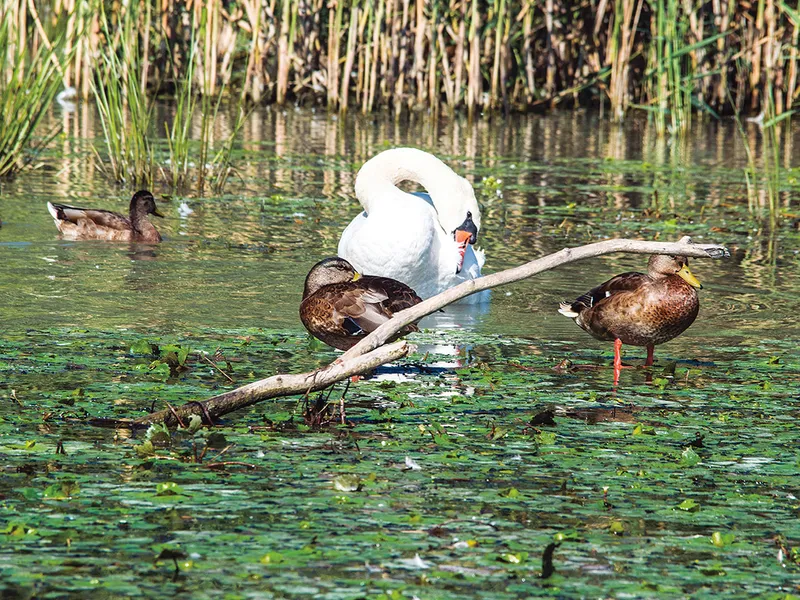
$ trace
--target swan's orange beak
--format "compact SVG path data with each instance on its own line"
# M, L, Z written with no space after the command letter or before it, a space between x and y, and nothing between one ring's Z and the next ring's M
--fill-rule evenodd
M467 243L469 243L472 236L471 232L459 229L454 232L455 239L458 244L465 247Z
M469 231L457 230L454 233L455 239L458 246L459 258L456 270L456 273L459 273L463 265L464 256L472 235Z

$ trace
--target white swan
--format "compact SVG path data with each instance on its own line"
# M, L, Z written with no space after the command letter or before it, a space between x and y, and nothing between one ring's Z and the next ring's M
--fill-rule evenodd
M465 280L479 277L485 260L483 252L473 248L482 222L480 210L471 184L432 154L413 148L398 148L382 152L365 163L356 176L355 193L365 211L355 217L342 234L338 248L338 255L347 260L361 273L389 277L405 283L423 298L431 297ZM421 184L429 193L407 193L396 186L405 180ZM479 302L488 298L484 293L467 297L466 302Z

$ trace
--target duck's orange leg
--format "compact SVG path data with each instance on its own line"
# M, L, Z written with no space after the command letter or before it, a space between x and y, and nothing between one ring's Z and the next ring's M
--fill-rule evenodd
M622 342L618 337L614 343L614 386L616 387L618 383L622 366L621 355Z
M645 363L644 366L652 366L654 361L654 344L653 346L652 344L647 346L647 358Z

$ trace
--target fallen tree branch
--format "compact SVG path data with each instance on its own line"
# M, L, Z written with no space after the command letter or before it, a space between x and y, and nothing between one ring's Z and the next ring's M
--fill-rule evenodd
M271 398L317 391L353 375L366 373L381 365L407 355L410 346L405 342L397 342L387 346L382 345L405 326L439 310L443 307L474 293L525 279L544 271L576 261L616 252L648 254L667 254L703 258L722 258L730 255L725 247L714 244L693 244L688 236L677 242L651 242L623 239L613 239L574 248L567 248L523 265L462 283L413 307L399 312L328 366L309 373L280 375L257 381L201 402L191 402L182 406L153 413L131 421L135 425L164 422L170 425L193 414L200 415L206 421Z
M378 347L404 327L462 298L481 291L522 280L544 271L576 261L616 252L677 255L702 258L721 258L729 256L728 250L723 246L714 244L693 244L690 237L686 236L677 242L652 242L624 239L612 239L573 248L566 248L554 253L519 266L475 279L468 280L412 307L399 312L342 355L339 359L344 362Z
M192 402L173 408L176 417L168 409L149 414L132 421L131 425L141 425L164 422L169 425L177 424L176 416L185 420L194 413L207 420L207 415L214 418L271 398L317 391L328 387L353 375L369 372L379 366L406 356L409 351L409 344L402 340L364 354L346 363L340 360L335 361L326 367L311 372L299 374L280 374L260 380L213 397L202 402Z

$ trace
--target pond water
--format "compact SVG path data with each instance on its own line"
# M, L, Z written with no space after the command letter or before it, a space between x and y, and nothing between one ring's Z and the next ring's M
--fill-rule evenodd
M800 133L783 123L777 223L769 219L767 193L759 179L748 201L748 146L758 170L763 163L762 133L754 124L699 121L684 140L659 140L646 120L632 120L620 127L586 111L467 120L414 115L401 122L370 115L339 118L303 110L259 110L250 115L235 154L236 173L221 196L169 195L166 187L153 189L166 218L156 223L166 240L156 247L60 240L44 205L48 200L124 211L132 190L115 186L102 172L102 135L92 107L78 106L72 113L56 109L48 126L63 130L34 169L0 185L0 466L3 470L0 577L10 597L97 597L187 595L195 597L324 598L713 597L724 591L781 599L798 590L800 456L795 425L800 414L800 282L800 169L793 148L800 144ZM573 264L493 292L489 306L451 308L414 340L423 351L348 390L350 427L306 428L295 399L268 402L225 419L221 441L205 431L156 444L155 456L141 449L145 434L102 429L86 424L89 417L127 417L205 397L234 386L196 358L178 375L129 348L142 340L222 353L238 385L273 373L302 371L330 362L337 354L309 340L296 316L304 277L312 263L335 252L340 232L359 211L352 186L358 166L380 150L410 144L435 153L474 183L482 206L486 272L497 271L560 249L610 237L675 240L684 235L730 246L730 260L693 260L691 269L704 284L698 321L682 336L657 350L654 370L625 369L619 391L611 389L611 346L594 340L556 312L558 305L618 272L644 269L645 256L615 255ZM555 553L555 576L539 580L544 549L558 534L564 539ZM180 573L174 576L172 559L154 560L164 548L179 551ZM643 349L627 348L626 362L641 365ZM552 407L556 423L530 421ZM221 117L216 135L224 138L228 122ZM566 357L574 369L553 370Z

